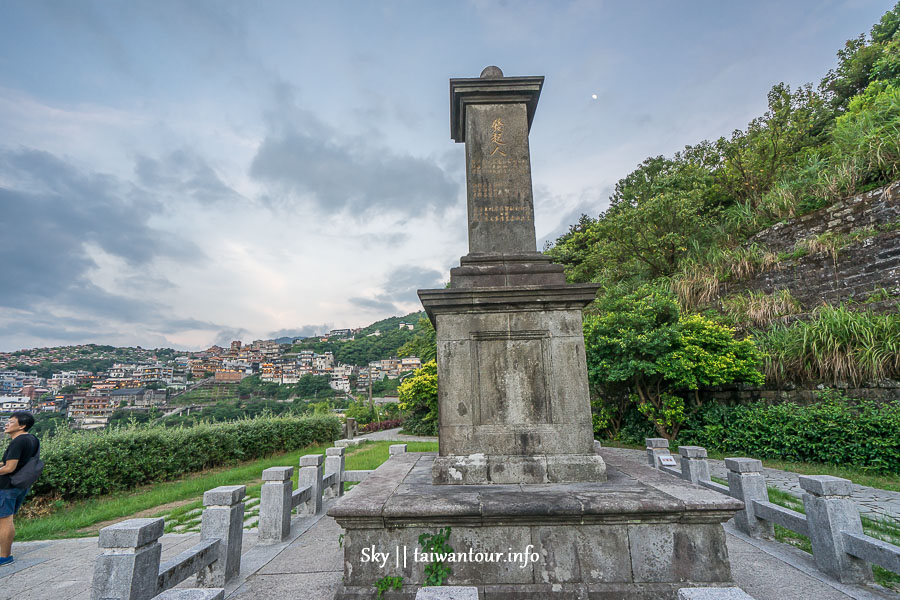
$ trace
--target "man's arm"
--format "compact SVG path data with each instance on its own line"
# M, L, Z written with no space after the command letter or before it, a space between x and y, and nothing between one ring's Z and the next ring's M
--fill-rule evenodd
M0 475L10 474L10 473L14 472L18 464L18 459L8 459L0 469Z

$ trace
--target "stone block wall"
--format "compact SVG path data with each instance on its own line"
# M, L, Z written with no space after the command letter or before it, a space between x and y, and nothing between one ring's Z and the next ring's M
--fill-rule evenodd
M798 242L828 232L843 234L866 228L881 229L874 237L854 243L835 252L820 252L781 261L769 269L748 279L722 285L721 296L750 291L769 293L786 288L808 312L823 303L837 304L851 300L857 303L866 302L873 294L886 290L888 297L872 303L856 304L880 312L895 310L900 298L900 230L895 228L900 221L900 181L888 186L850 197L827 207L784 223L776 224L757 234L750 241L777 253L791 253Z
M700 393L704 401L713 401L725 404L742 404L762 401L771 404L786 402L793 402L800 405L812 404L818 400L818 394L826 386L819 386L812 388L788 384L781 386L755 386L739 385L717 386L705 389ZM892 380L886 380L867 384L863 387L852 387L846 383L835 387L850 398L871 400L879 403L900 402L900 381Z

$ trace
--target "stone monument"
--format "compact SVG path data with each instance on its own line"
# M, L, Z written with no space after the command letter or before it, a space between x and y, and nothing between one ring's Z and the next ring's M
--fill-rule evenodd
M412 599L425 578L419 537L452 528L449 544L458 555L444 563L453 570L445 584L477 586L483 600L566 598L617 600L674 600L681 587L729 585L732 580L722 524L743 506L740 502L600 449L592 434L581 311L596 296L596 284L566 285L562 268L536 251L528 137L543 82L543 77L505 77L497 67L487 67L479 78L451 79L451 138L466 145L469 252L452 271L449 289L418 291L421 300L436 329L439 383L439 453L405 453L391 458L328 511L344 529L344 580L335 597L340 600L375 598L375 583L387 576L404 578L402 590L386 592L385 599Z
M435 484L531 483L598 481L606 479L604 462L594 451L581 310L595 298L598 284L566 285L563 268L536 250L529 142L528 137L544 77L504 77L498 67L489 67L476 79L450 79L451 138L466 145L467 193L469 252L452 271L449 289L419 290L419 296L436 329L438 369L443 384L439 384L440 454L432 469Z

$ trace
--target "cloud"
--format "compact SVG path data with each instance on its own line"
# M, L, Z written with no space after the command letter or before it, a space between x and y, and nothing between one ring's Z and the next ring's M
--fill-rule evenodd
M369 297L350 297L349 302L357 307L373 311L386 312L394 314L405 313L404 309L398 305L418 302L417 289L442 288L444 275L438 270L425 268L415 265L406 265L393 270L386 276L382 291L376 293Z
M135 170L139 183L149 190L181 199L188 197L204 205L209 205L217 202L242 199L240 195L224 183L212 167L197 154L187 149L179 149L158 160L145 156L140 156L136 159Z
M297 338L313 336L317 334L326 332L333 328L333 324L329 323L324 323L321 325L307 325L296 328L287 328L269 333L267 337L270 339L275 339L285 337Z
M291 90L283 86L276 91L280 108L267 115L269 131L253 159L250 169L250 176L282 192L287 192L309 200L320 209L331 213L340 212L358 215L394 211L409 215L419 215L435 209L441 212L456 201L460 186L434 161L373 145L369 137L354 137L343 135L307 111L297 109L293 103Z

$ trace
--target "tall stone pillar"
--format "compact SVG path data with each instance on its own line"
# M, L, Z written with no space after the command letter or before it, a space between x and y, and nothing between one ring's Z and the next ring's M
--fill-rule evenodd
M466 145L467 196L469 252L451 272L450 288L417 292L436 330L439 383L439 454L431 471L435 483L452 484L580 482L605 480L605 464L594 451L581 310L596 297L597 284L566 285L563 268L536 250L530 156L528 137L544 77L504 77L498 67L487 67L479 78L451 79L451 138Z

